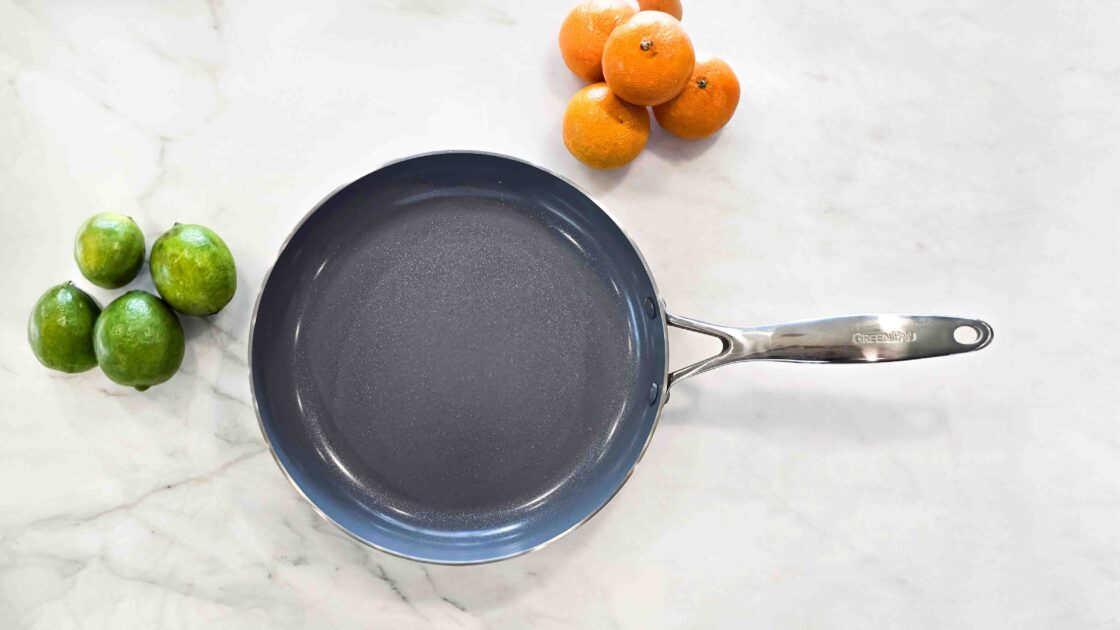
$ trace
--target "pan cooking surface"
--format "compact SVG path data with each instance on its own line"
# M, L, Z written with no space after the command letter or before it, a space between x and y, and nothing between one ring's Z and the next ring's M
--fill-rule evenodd
M420 157L386 167L336 193L305 221L283 251L261 296L253 338L254 387L264 428L281 464L304 494L333 520L359 538L401 554L441 561L472 561L510 555L545 542L592 514L621 484L641 452L657 414L649 390L663 381L664 333L660 317L649 317L642 304L655 295L644 266L628 241L592 202L562 181L529 165L496 156L452 153Z
M424 201L364 235L327 267L305 296L297 347L297 396L311 408L315 432L336 463L361 484L384 493L384 499L407 511L486 511L526 504L565 482L573 462L599 455L623 410L633 374L625 304L606 279L599 277L578 249L530 209L488 198L453 196Z

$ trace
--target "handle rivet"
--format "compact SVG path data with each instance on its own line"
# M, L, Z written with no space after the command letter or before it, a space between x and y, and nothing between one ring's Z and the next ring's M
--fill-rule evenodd
M643 303L643 305L645 312L650 319L654 319L657 315L657 306L655 300L651 297L646 297Z
M656 383L652 383L649 392L649 404L653 405L658 401L659 385Z

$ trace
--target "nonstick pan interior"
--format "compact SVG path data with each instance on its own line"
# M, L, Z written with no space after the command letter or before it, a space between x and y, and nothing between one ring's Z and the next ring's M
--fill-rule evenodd
M633 245L599 206L563 180L526 163L495 155L457 152L426 155L391 164L336 192L311 213L289 239L267 279L256 310L251 345L252 382L262 427L279 463L296 487L327 517L359 540L399 555L432 562L467 563L507 558L548 542L590 517L618 490L636 463L655 424L665 377L665 325L649 273Z

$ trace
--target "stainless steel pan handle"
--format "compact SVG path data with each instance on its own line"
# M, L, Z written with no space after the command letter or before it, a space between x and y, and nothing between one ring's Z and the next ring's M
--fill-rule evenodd
M986 347L994 337L991 326L980 320L951 317L879 314L838 317L745 328L722 326L667 313L669 325L719 338L724 346L719 354L670 373L669 385L703 372L731 363L760 360L811 363L873 363L927 358L974 351Z

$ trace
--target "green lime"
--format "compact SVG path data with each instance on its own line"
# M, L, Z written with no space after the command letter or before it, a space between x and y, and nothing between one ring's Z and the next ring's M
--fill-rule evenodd
M85 372L97 365L93 344L93 329L101 309L95 300L69 282L49 288L34 305L28 323L28 338L32 349L38 360L48 368L69 373Z
M231 300L236 290L237 278L234 260L224 241L216 233L200 225L176 224L173 228L159 237L153 245L150 258L150 272L157 291L176 310L185 314L199 316L209 315L219 311Z
M183 329L176 315L167 304L152 294L134 289L126 293L109 304L97 320L94 330L94 347L99 365L105 374L114 382L133 387L141 391L170 379L182 364L185 348Z
M103 288L120 288L135 278L143 263L145 248L143 233L130 217L114 213L107 212L95 215L83 223L75 239L74 258L81 272L91 283Z

